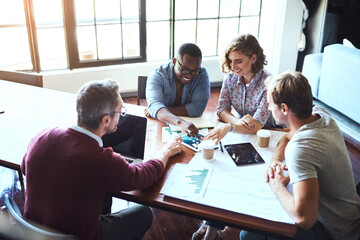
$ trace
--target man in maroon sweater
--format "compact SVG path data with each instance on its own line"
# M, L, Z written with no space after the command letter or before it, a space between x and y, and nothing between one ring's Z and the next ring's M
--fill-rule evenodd
M116 153L110 148L103 148L101 137L105 134L115 131L120 117L124 114L123 102L119 94L119 87L116 81L109 80L86 83L79 91L77 98L77 104L78 121L77 125L67 129L55 128L43 130L29 143L28 149L21 164L21 170L26 176L26 185L24 217L57 230L64 233L76 235L80 239L86 240L95 239L141 239L151 226L153 216L149 207L141 206L135 206L116 213L101 215L101 209L106 193L123 190L145 189L155 183L162 174L167 163L168 158L182 151L180 140L176 139L165 145L158 153L156 157L140 164L130 164L120 155Z

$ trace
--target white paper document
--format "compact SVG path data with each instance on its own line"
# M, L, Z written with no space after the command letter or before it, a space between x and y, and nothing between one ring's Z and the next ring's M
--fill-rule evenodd
M186 199L198 199L203 198L205 192L207 188L208 183L214 169L210 166L206 166L202 167L183 164L175 164L175 165L170 174L169 178L168 178L160 192L165 195L177 198Z
M256 135L242 135L234 133L229 133L222 141L223 145L237 143L250 142L265 161L265 163L250 165L237 166L226 151L222 152L218 149L215 150L213 160L203 160L201 152L196 153L188 165L176 164L164 186L160 193L189 201L244 214L270 220L273 221L294 224L294 221L289 217L272 191L266 182L264 176L276 144L285 133L283 132L272 131L270 146L263 149L258 147L256 143ZM201 171L205 169L213 169L206 174Z

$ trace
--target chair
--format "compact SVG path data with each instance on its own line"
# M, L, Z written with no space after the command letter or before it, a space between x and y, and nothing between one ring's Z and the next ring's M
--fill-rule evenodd
M138 76L138 82L137 99L137 105L140 105L140 101L141 99L145 99L146 101L146 88L147 76Z
M64 234L50 230L35 225L23 219L18 207L11 197L7 193L4 200L6 208L9 214L13 220L11 223L11 227L12 229L11 234L13 234L16 236L11 236L17 239L36 239L57 240L61 240L59 239L68 240L75 240L76 236Z

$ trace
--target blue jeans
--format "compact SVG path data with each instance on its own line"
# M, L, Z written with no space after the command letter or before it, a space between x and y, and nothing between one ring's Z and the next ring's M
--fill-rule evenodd
M118 212L104 215L100 215L100 220L102 231L102 240L106 240L119 239L125 240L142 239L147 231L152 225L153 215L152 211L149 207L141 205L131 207L127 208Z
M316 223L311 229L307 230L301 229L303 228L298 227L295 239L298 240L330 240L330 238L327 232L320 222L316 222ZM241 231L240 234L240 240L263 240L267 239L268 240L277 240L281 238L275 238L277 237L267 236L263 234L247 231Z

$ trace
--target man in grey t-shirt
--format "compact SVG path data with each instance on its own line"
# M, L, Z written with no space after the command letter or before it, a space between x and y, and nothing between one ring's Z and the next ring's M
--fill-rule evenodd
M279 142L267 173L267 182L288 214L295 220L299 227L297 232L296 239L339 239L356 240L360 238L360 209L359 200L356 192L354 178L350 159L341 133L336 123L324 109L313 107L311 89L307 79L298 72L286 73L267 81L269 108L278 124L285 124L291 131ZM240 234L241 239L259 239L259 234L244 231ZM286 187L290 181L293 186L293 192L289 192ZM284 174L287 169L289 174ZM282 161L286 158L286 164Z

